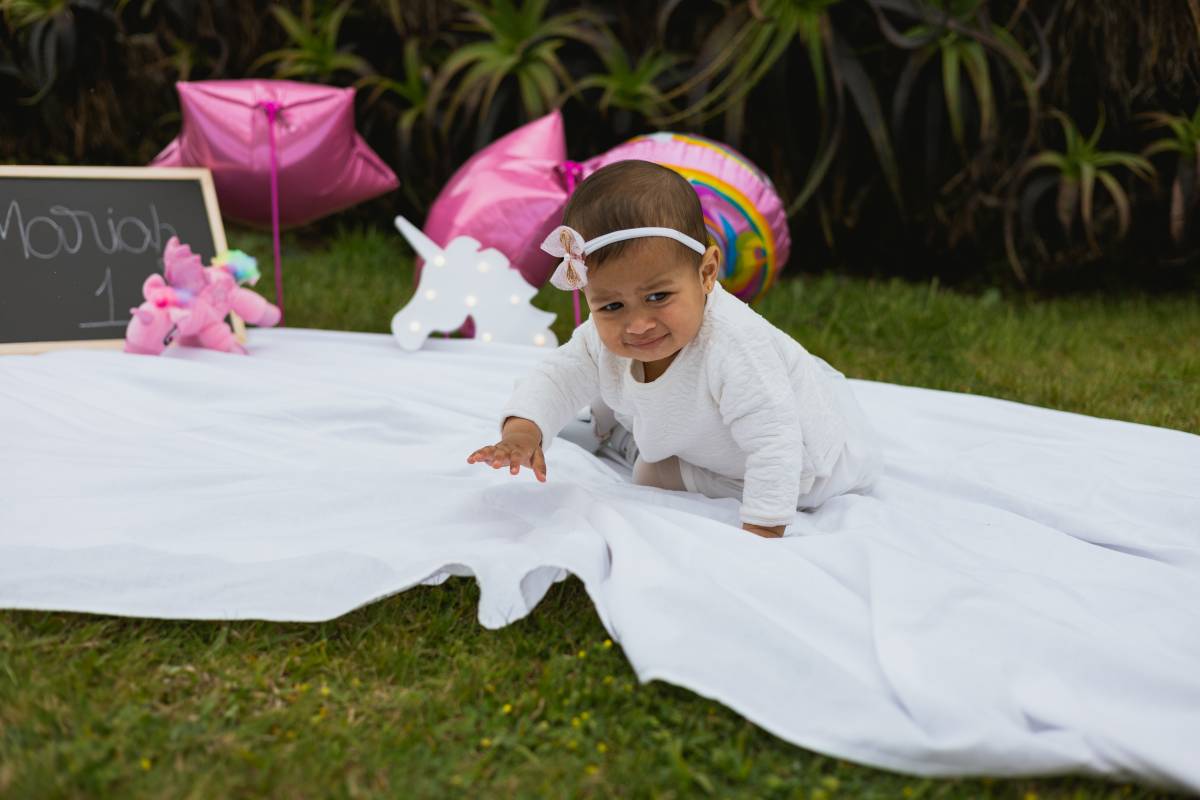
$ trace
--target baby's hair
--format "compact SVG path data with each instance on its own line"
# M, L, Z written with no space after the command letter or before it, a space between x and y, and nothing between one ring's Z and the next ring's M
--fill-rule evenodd
M613 163L598 170L578 185L564 209L563 224L575 229L586 240L617 230L642 227L662 227L673 228L705 244L708 238L699 197L689 182L673 170L648 161L627 160ZM650 240L644 238L626 240L607 245L587 255L586 260L589 267L599 266L605 261ZM692 257L697 257L695 253L682 244L671 242Z

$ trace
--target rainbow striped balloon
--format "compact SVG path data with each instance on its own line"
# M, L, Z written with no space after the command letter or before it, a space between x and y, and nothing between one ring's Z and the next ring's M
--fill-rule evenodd
M677 171L691 183L699 195L711 244L718 246L724 255L721 282L725 288L747 302L754 303L772 286L786 262L790 251L790 238L783 204L769 178L742 155L725 144L691 134L662 132L638 136L585 163L584 172L588 174L610 163L631 159L639 159L659 163Z

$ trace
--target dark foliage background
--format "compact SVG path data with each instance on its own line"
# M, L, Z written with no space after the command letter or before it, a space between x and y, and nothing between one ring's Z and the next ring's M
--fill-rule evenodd
M145 164L179 132L176 80L275 76L358 87L358 128L402 179L402 191L316 224L309 233L319 236L338 224L388 221L395 212L421 218L449 175L478 147L556 105L564 108L570 157L583 160L639 132L656 129L696 131L736 146L771 175L789 207L794 246L789 270L930 277L961 286L1031 286L1043 291L1090 288L1193 290L1200 284L1200 249L1196 229L1200 142L1200 0L989 0L667 0L575 4L545 0L388 0L284 3L181 0L0 0L0 160L12 163Z

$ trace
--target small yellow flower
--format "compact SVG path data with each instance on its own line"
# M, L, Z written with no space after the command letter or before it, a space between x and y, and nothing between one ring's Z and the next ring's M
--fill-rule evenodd
M573 717L571 720L571 726L578 729L581 725L581 719L578 717Z
M602 682L606 685L611 685L615 683L615 678L610 675L605 675Z
M837 778L832 776L827 776L820 779L823 786L831 791L837 790L839 786L839 782Z
M358 688L361 686L361 682L359 678L356 677L351 679L351 686L354 688Z
M502 714L507 715L511 714L513 710L513 706L511 704L507 703L503 705L501 710Z
M1024 795L1023 800L1038 800L1038 794L1033 791L1027 791Z
M604 649L611 649L613 645L612 640L606 638L603 643Z
M331 691L328 686L323 684L319 691L321 695L326 697L330 695Z
M480 740L480 745L484 748L488 748L492 746L492 739L485 737Z
M590 713L587 711L585 711L580 714L580 719L585 722L590 719Z
M577 657L580 659L586 658L587 654L587 650L586 649L582 649L577 653Z
M811 795L810 793L811 800L828 800L828 794L825 790L820 788L812 789Z
M305 682L300 684L296 687L298 692L304 693L308 692L311 688L310 684Z
M144 757L140 759L140 766L143 771L149 771L152 766L152 761L148 758Z
M597 751L602 754L607 753L608 749L607 745L603 742L599 742L596 747Z
M574 739L571 739L566 742L566 747L569 749L574 750L578 748L578 741Z
M903 796L907 798L913 797L915 793L913 787L909 786L904 786L902 790Z
M585 769L586 775L593 776L597 774L599 770L599 767L595 765L587 765Z

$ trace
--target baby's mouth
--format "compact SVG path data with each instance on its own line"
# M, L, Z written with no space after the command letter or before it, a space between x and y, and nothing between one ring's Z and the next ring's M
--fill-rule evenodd
M664 333L659 337L639 343L631 342L627 342L628 345L635 348L644 349L662 342L670 334Z

